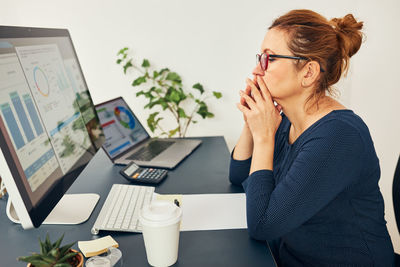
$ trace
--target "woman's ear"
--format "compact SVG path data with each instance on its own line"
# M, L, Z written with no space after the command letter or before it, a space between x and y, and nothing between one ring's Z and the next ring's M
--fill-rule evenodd
M307 62L305 66L303 67L302 76L302 83L301 83L303 87L309 87L314 85L314 84L318 79L320 72L320 66L318 62L314 61L309 61L311 62Z

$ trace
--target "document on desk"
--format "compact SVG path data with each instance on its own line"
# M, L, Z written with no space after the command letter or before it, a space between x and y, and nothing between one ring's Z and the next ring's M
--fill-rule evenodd
M180 202L183 214L181 225L181 231L212 230L235 229L247 229L246 212L246 199L244 193L235 193L233 194L200 194L178 195L160 195L156 199L172 200L180 196Z

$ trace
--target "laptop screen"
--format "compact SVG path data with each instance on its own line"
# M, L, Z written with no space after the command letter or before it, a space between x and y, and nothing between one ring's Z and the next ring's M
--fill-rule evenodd
M144 128L130 109L122 97L121 97L96 105L96 110L105 135L105 140L103 147L110 157L114 158L120 155L138 143L149 137L149 136Z

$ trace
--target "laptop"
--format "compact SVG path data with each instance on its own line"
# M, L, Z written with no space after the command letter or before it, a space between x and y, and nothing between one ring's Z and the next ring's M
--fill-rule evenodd
M201 140L193 139L157 138L151 138L148 133L139 121L122 97L120 97L98 104L95 107L102 127L105 135L105 141L102 147L114 164L127 165L133 161L140 166L172 169L176 166L196 148L201 144Z

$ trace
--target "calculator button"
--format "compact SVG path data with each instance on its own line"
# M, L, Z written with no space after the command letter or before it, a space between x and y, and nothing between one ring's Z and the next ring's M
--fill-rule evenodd
M140 173L136 173L131 177L135 179L138 178L139 174Z

